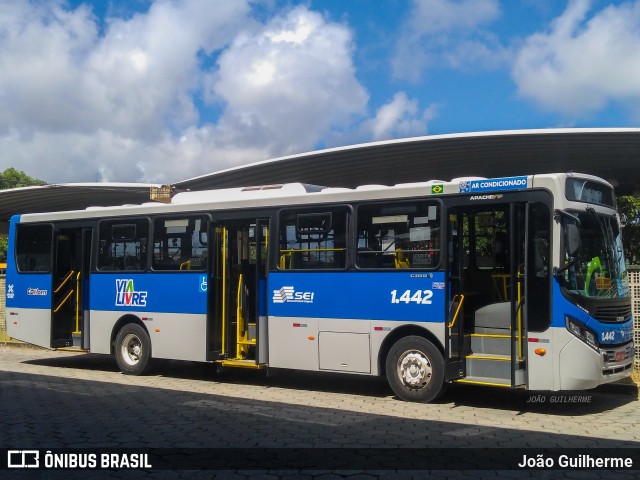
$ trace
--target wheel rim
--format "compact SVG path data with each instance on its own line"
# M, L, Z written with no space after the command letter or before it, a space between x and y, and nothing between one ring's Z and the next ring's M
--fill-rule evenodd
M398 360L397 369L398 376L406 387L412 389L420 389L426 387L432 379L432 366L428 357L422 352L416 350L412 350L404 353Z
M131 366L137 365L140 361L143 351L142 343L139 337L133 333L129 333L124 337L121 347L121 356L125 363Z

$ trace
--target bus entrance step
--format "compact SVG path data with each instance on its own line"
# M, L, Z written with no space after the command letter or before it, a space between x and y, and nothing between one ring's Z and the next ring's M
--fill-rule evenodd
M455 382L460 383L472 384L481 385L501 387L505 387L510 388L511 384L509 380L501 378L486 377L472 376L468 376L462 379L455 380Z
M235 367L240 368L261 369L266 366L263 364L257 364L255 360L231 359L223 360L219 362L222 367Z
M509 355L498 355L476 354L466 356L466 372L471 376L477 377L511 379L511 359Z
M89 353L89 350L81 348L80 346L70 346L68 347L63 347L57 348L55 349L59 351L76 352L80 352Z

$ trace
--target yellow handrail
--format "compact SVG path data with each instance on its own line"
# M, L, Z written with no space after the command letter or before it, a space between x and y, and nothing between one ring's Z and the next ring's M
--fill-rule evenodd
M463 303L464 301L464 295L462 294L456 294L458 295L454 295L449 311L450 312L453 307L454 303L455 303L457 298L459 299L459 303L452 320L450 324L449 323L448 328L453 328L457 319Z
M72 288L65 297L58 305L54 311L54 313L57 313L71 296L74 292L74 290Z
M287 269L287 260L289 263L289 270L291 267L291 263L292 253L290 252L284 254L280 256L279 267L283 270Z
M236 315L237 315L236 322L237 327L236 336L237 340L236 351L236 358L238 359L242 358L243 350L243 346L240 342L245 340L245 336L243 333L245 330L245 320L243 315L242 300L243 278L243 274L240 274L238 279Z
M61 283L54 291L54 293L58 293L67 282L73 276L74 272L72 269L66 276L64 280Z
M318 248L314 249L281 249L280 252L290 253L297 252L302 252L331 251L344 251L347 249L345 248Z
M317 248L313 249L280 249L281 255L279 261L279 266L281 270L287 269L292 269L292 257L293 253L300 252L304 253L315 252L337 252L346 251L346 248ZM290 264L287 268L287 261Z
M77 334L81 333L79 329L80 306L79 304L80 302L80 284L81 272L78 272L77 276L76 277L76 313L75 317L76 321L75 326L76 324L75 330L72 334Z

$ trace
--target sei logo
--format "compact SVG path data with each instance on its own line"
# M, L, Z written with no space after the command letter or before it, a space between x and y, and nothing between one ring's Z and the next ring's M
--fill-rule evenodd
M432 303L431 299L433 295L433 290L418 290L414 292L407 290L398 297L398 290L391 290L391 303L394 304L404 303L407 304L414 303L422 305L428 305Z
M292 286L284 286L277 290L273 290L273 295L272 299L273 303L313 303L315 294L315 292L303 291L295 291L295 288Z

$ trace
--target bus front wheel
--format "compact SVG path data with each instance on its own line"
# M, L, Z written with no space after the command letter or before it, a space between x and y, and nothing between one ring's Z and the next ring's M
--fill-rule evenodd
M429 402L434 400L443 392L444 376L444 359L438 348L425 338L417 336L407 336L397 341L391 348L386 359L385 369L388 382L395 394L402 400L418 402Z
M115 355L118 366L123 373L130 375L141 375L147 372L151 363L151 342L149 336L144 328L134 323L130 323L121 328L116 337L115 344Z

